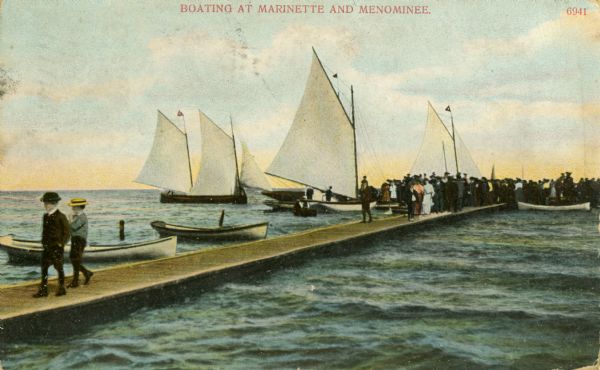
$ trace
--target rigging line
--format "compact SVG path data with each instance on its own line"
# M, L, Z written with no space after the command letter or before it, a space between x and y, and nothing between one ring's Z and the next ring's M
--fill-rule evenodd
M374 158L377 163L382 163L372 145L372 141L369 135L362 112L358 111L358 127L362 134L366 138L365 143L366 150L372 152L370 153ZM381 177L385 178L385 175L382 169L379 165L372 165L371 163L372 168L378 172Z
M373 142L369 133L366 126L366 121L361 113L359 113L359 126L364 135L366 139L366 147L375 160L377 164L383 163L379 158L377 152L373 146ZM381 166L371 164L371 167L378 172L380 176L385 177L385 175Z
M331 75L338 73L338 77L335 77L336 80L338 80L339 84L349 90L351 85L344 80L339 77L339 72L336 72L334 71L326 65L322 63L322 64L327 73Z
M367 119L365 119L365 116L361 110L358 115L359 115L359 117L360 125L365 132L368 140L367 144L372 151L375 156L377 156L377 152L372 145L373 145L373 141L366 126ZM378 134L380 132L377 130L377 126L374 126L374 131L377 131Z
M429 113L428 111L426 119L426 123L421 142L419 149L411 167L409 171L410 174L413 174L415 165L417 164L423 151L425 147L427 136L428 129L430 125L429 118ZM445 151L444 154L445 156Z
M479 173L479 175L481 175L481 171L478 166L476 162L474 160L468 148L458 133L456 133L456 137L457 137L461 145L461 151L462 149L465 153L466 151L467 158Z
M356 109L355 110L358 120L356 121L360 121L358 125L355 124L358 128L363 136L367 139L365 147L375 159L379 163L381 163L370 141L371 141L365 126L365 121L363 116L360 110ZM340 89L338 89L338 97L340 102L345 110L349 103L350 105L348 95ZM352 87L342 79L339 76L335 78L339 84L349 90ZM382 168L378 166L371 165L371 169L375 169L379 174L382 178L385 178ZM321 61L323 68L327 73L333 75L335 72L325 64Z

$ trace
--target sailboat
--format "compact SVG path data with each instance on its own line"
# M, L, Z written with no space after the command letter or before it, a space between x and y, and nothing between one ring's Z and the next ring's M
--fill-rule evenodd
M163 189L160 196L160 203L230 203L243 204L247 203L246 193L241 185L238 172L236 149L232 125L232 135L230 136L199 110L201 137L201 164L194 183L193 182L187 132L183 131L165 116L162 112L158 111L157 123L153 145L149 155L140 173L135 181L144 184Z
M447 172L453 175L459 173L475 177L481 177L481 173L471 156L466 146L459 136L454 127L453 119L451 114L452 124L452 131L446 126L430 102L428 102L428 110L427 121L424 135L419 152L411 169L411 174L430 174L434 172L438 175L442 175ZM445 109L452 114L449 106Z
M352 110L350 116L346 111L337 94L318 56L313 48L312 64L302 99L288 133L280 149L266 172L267 175L294 183L298 188L276 189L262 193L278 200L295 200L304 195L304 189L310 187L323 193L331 186L337 202L308 201L338 211L362 209L358 200L358 191L357 157L353 90L351 86L351 100Z
M242 162L241 167L240 180L243 186L251 188L260 189L266 191L271 191L271 185L268 179L257 163L250 151L246 143L242 140Z

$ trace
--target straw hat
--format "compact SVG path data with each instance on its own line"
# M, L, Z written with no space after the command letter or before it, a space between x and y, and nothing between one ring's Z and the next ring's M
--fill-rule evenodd
M72 198L68 204L68 206L73 207L84 206L88 204L86 199L82 198Z

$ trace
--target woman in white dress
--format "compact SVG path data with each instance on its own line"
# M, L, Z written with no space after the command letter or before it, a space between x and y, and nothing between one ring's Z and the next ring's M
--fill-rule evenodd
M433 205L433 197L435 192L434 189L433 185L426 179L424 181L424 196L423 201L422 214L430 214L432 205Z

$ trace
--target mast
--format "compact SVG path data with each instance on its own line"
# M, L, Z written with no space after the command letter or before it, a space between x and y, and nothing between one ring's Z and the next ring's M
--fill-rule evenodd
M453 121L453 117L452 112L449 106L448 106L447 110L450 112L451 118L452 132L452 136L454 151L455 160L456 170L457 175L459 172L458 161L457 156L456 145L455 134L455 130Z
M233 148L235 161L236 175L236 189L235 194L239 194L241 187L239 173L238 166L237 153L235 139L233 127L232 118L230 114L230 123L232 135Z
M445 152L445 145L444 141L442 141L442 145L444 161L445 168L445 172L448 172L446 155Z
M354 153L355 175L355 182L356 198L358 198L359 194L358 170L357 159L357 153L356 130L355 115L354 100L353 85L351 85L351 114L353 134Z
M188 137L186 127L184 114L180 111L178 111L178 115L182 117L184 129L184 133L186 145L189 172L190 180L190 190L193 186L193 183L191 165L191 161L189 147Z

